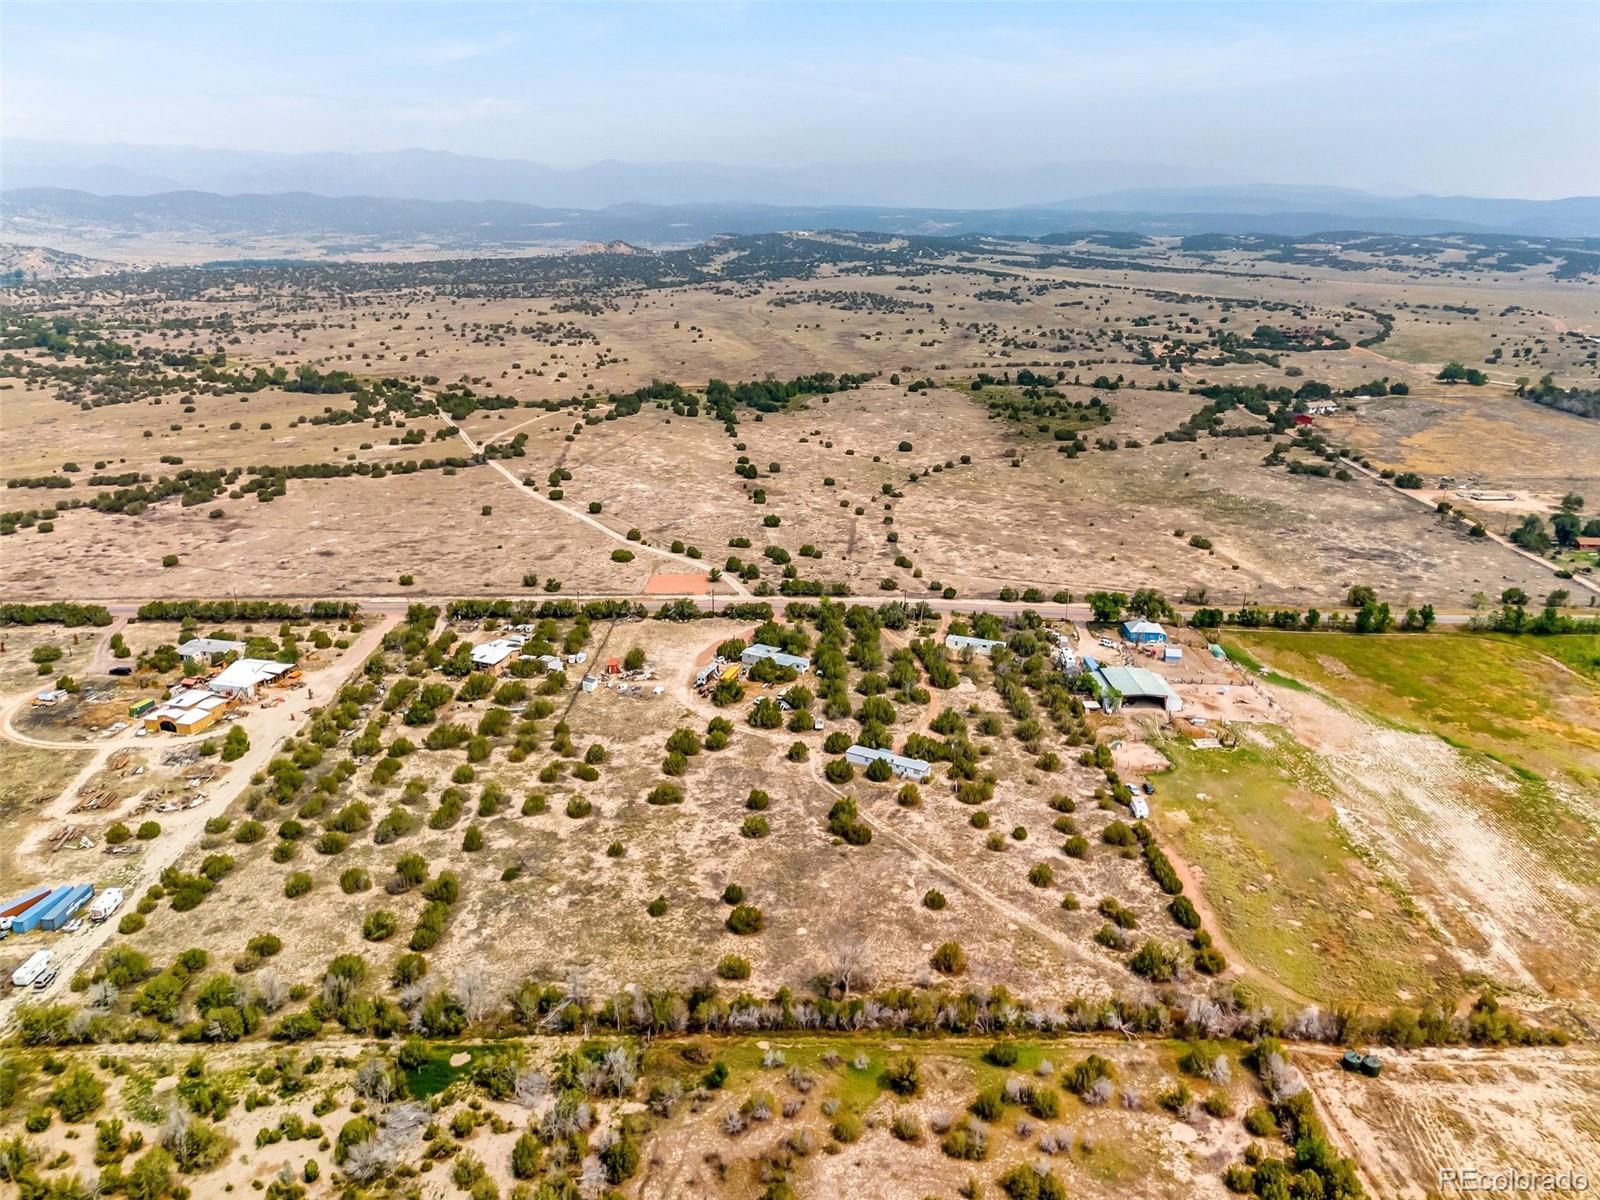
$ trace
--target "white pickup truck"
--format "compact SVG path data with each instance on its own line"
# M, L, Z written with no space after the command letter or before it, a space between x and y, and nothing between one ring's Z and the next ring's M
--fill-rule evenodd
M14 971L11 977L12 986L20 988L29 986L51 966L55 956L53 950L41 949L33 954Z

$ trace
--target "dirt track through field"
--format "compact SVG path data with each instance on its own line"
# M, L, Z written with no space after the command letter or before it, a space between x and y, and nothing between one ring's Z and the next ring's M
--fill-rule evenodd
M521 495L545 505L600 532L633 553L646 553L687 567L697 572L706 572L710 569L703 563L686 555L631 541L591 515L579 512L542 494L535 488L526 486L499 459L490 459L487 464L515 487ZM462 428L453 425L454 430L473 454L482 453L482 447ZM750 594L740 580L725 576L722 581L742 597L748 598Z

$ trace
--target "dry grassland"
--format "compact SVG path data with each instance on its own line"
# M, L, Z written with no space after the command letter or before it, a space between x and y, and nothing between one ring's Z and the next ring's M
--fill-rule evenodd
M116 600L129 595L130 581L149 580L139 591L158 596L404 595L398 576L412 574L418 594L518 593L524 573L560 580L570 592L636 594L651 570L643 556L629 565L610 561L611 541L528 497L492 469L480 465L449 475L439 470L374 479L292 480L286 495L264 504L250 497L222 504L223 518L210 519L210 506L159 505L140 517L82 512L68 514L50 535L24 531L7 540L0 561L0 590L20 601L68 593L81 600ZM163 569L160 565L166 554L178 554L179 566Z
M347 404L345 397L265 390L245 395L197 397L193 414L177 399L109 405L85 413L56 399L48 392L20 385L0 399L0 476L26 476L54 473L67 461L77 462L83 471L70 495L98 492L86 483L97 461L105 461L104 474L140 472L156 476L173 472L178 465L161 462L163 456L178 457L183 467L201 469L330 462L385 462L460 454L460 441L433 442L433 434L445 424L439 418L419 418L400 426L322 425L296 422ZM421 429L429 440L414 446L387 444L411 429ZM69 493L51 493L39 497L47 503ZM26 494L12 489L5 498L13 501Z
M578 414L517 410L472 413L461 426L477 442L528 435L527 455L509 465L541 486L551 467L573 469L566 503L603 502L605 524L662 543L680 539L719 563L730 536L825 550L805 572L873 592L885 576L918 587L891 564L904 551L929 580L981 595L1008 585L1194 589L1234 599L1328 604L1353 580L1448 607L1513 584L1537 595L1549 582L1530 562L1432 527L1419 507L1369 485L1290 476L1257 465L1268 446L1233 439L1150 446L1199 406L1193 395L1142 390L1171 376L1133 361L1133 340L1250 331L1257 322L1310 323L1356 339L1375 332L1374 310L1394 315L1395 331L1375 348L1282 355L1281 365L1350 389L1380 374L1408 382L1413 395L1357 403L1357 414L1328 420L1328 435L1387 465L1553 495L1591 483L1593 424L1520 401L1507 391L1515 375L1590 369L1556 333L1600 321L1588 290L1545 280L1422 276L1192 259L1170 250L1152 258L1175 269L1114 272L997 256L980 276L932 266L922 273L863 276L824 265L811 277L601 294L598 312L568 311L548 297L482 300L412 290L323 297L270 290L164 304L163 317L231 319L233 361L459 379L533 403L648 384L873 370L881 382L757 421L747 412L732 439L712 420L671 419L657 410L576 431ZM504 514L511 488L496 472L469 471L449 485L427 473L386 480L291 481L290 496L259 510L249 498L227 503L214 531L168 509L113 526L82 512L63 517L49 547L26 545L8 555L6 589L24 596L110 594L86 577L138 578L165 553L202 555L264 592L391 590L399 573L454 581L438 591L506 590L528 569L586 591L637 590L644 575L608 564L609 546L587 530L550 528L553 511L520 516L516 538L473 515L486 503ZM396 429L291 424L347 398L276 392L200 400L195 415L170 398L79 412L21 384L4 405L4 474L46 472L69 460L159 473L163 454L195 466L371 461L463 452L459 440L389 448ZM881 380L932 375L960 386L973 371L1066 364L1067 378L1124 375L1107 435L1145 445L1064 459L1050 442L1002 426L961 390L907 394ZM1430 378L1446 356L1479 363L1497 345L1508 355L1488 388L1442 388ZM1185 369L1182 382L1290 382L1281 369L1257 363ZM210 349L205 333L134 328L117 332L140 349ZM189 565L158 577L161 592L214 592L218 575ZM736 440L759 468L778 461L782 474L752 482L733 477ZM93 308L110 327L145 304L107 293ZM1179 527L1215 541L1214 558L1167 539ZM907 473L965 455L973 465L906 483ZM15 490L13 504L51 503L65 493ZM906 493L887 514L874 491L887 482ZM528 537L551 565L523 564ZM894 551L884 540L886 514L902 537ZM779 531L760 527L767 512L784 518ZM767 488L766 507L749 503L754 486Z
M1600 1090L1600 1063L1592 1046L1551 1051L1432 1050L1386 1060L1381 1078L1374 1080L1341 1071L1334 1055L1308 1053L1300 1060L1332 1130L1345 1144L1359 1147L1363 1173L1373 1195L1406 1200L1424 1200L1450 1191L1441 1187L1440 1171L1474 1169L1485 1174L1516 1172L1585 1172L1591 1182L1600 1174L1600 1127L1594 1114L1594 1097Z

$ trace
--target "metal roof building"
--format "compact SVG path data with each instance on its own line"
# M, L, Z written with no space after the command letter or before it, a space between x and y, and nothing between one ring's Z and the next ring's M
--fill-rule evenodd
M1124 621L1121 627L1123 636L1126 640L1137 643L1162 642L1167 639L1167 634L1160 624L1146 620L1136 620Z
M878 760L887 761L895 776L921 782L926 780L931 770L931 764L924 760L903 756L887 750L866 747L858 744L848 748L845 755L847 761L857 766L865 767Z
M181 644L178 648L179 654L184 658L200 659L231 654L242 654L246 648L246 643L238 641L206 638L195 638Z
M259 685L277 678L293 669L291 664L259 659L237 659L207 683L207 687L216 694L233 698L253 696Z
M1108 666L1099 670L1098 677L1109 689L1121 697L1124 702L1150 702L1159 704L1168 712L1179 712L1182 708L1182 702L1165 678L1156 673L1140 667Z
M770 660L781 666L789 667L801 673L809 671L811 663L809 658L790 654L772 645L761 643L755 643L745 648L741 655L741 662L748 666L764 659Z
M187 734L203 731L218 720L228 703L228 698L203 688L180 689L159 707L142 715L146 729L153 732L163 731Z
M496 668L501 667L510 656L520 650L524 642L521 638L512 639L502 637L474 647L471 653L471 661L475 667Z

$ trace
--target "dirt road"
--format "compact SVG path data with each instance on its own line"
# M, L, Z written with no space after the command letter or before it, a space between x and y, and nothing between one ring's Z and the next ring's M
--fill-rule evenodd
M1562 568L1549 560L1515 545L1506 538L1485 528L1484 535L1488 540L1555 575ZM1350 459L1340 458L1341 464L1349 469L1360 473L1375 481L1387 484L1379 473ZM1408 489L1394 488L1395 492L1431 510L1435 507L1436 501L1427 496ZM1578 586L1600 596L1600 584L1573 573L1563 584Z
M536 488L525 486L519 478L498 459L488 459L487 464L515 486L522 495L557 511L569 518L584 523L632 552L648 554L675 563L697 573L707 573L711 568L703 561L639 542L628 541L627 537L586 513L580 512L539 492ZM741 581L728 575L719 580L741 597L749 598L750 594ZM474 454L481 453L482 447L459 426L454 426L455 432Z
M164 817L162 834L134 860L138 876L123 886L130 902L157 880L164 869L178 861L203 834L205 821L223 811L246 789L253 774L265 767L285 739L304 726L308 714L335 693L378 647L383 636L398 618L384 614L368 627L336 661L304 676L305 686L283 693L285 702L269 710L250 709L247 725L251 747L218 781L202 805ZM10 718L17 705L10 703L1 736L27 745L60 751L95 750L93 758L44 814L48 820L63 815L74 801L78 787L100 769L113 749L130 744L157 750L201 740L205 734L184 738L107 739L96 743L46 742L22 737L12 728ZM78 934L52 937L50 945L56 952L63 987L115 932L116 921L110 920L100 925L88 925ZM0 998L0 1034L11 1028L18 1007L39 995L24 988Z

